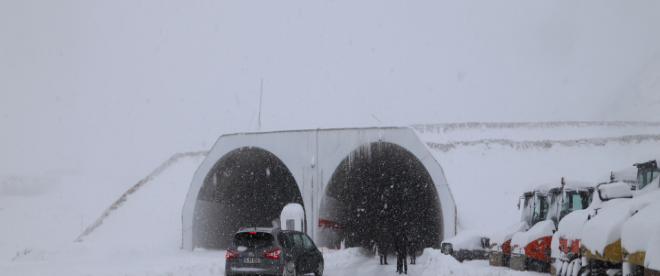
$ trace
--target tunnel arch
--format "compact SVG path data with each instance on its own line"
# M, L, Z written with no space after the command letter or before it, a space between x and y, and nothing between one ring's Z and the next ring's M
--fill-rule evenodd
M273 227L273 222L279 218L282 208L289 203L297 203L304 206L302 196L294 177L283 161L274 154L264 149L256 147L241 147L226 154L215 163L204 179L201 187L197 195L193 213L192 236L193 249L197 247L216 249L223 249L228 247L235 232L241 227Z
M444 236L443 229L443 218L439 196L434 181L424 164L412 153L403 147L390 142L374 142L360 146L343 159L332 175L323 195L319 212L319 242L324 246L337 247L342 243L348 247L370 247L377 243L381 248L393 248L397 238L405 235L411 245L417 248L438 247Z

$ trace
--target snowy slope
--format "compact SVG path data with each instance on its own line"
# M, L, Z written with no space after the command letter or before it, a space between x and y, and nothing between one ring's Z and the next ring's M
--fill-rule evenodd
M516 205L522 192L532 185L542 183L559 183L561 177L596 182L606 180L613 168L623 168L636 162L648 160L649 152L660 153L660 142L643 142L627 144L614 144L605 146L589 145L572 147L534 148L519 150L497 145L493 146L482 145L465 147L447 152L435 151L436 157L442 164L457 204L459 217L459 227L463 229L480 229L484 231L494 231L516 222L520 217Z
M0 229L0 263L13 257L19 252L29 251L38 248L58 247L73 241L80 232L89 224L124 191L129 188L131 183L121 181L122 177L111 173L103 176L68 173L54 173L32 177L16 176L5 178L0 183L0 221L2 225Z
M44 270L51 271L51 275L85 275L89 274L112 275L129 273L143 274L167 272L176 272L214 275L215 271L222 271L224 263L217 260L223 260L224 255L220 252L197 252L191 255L180 251L181 227L181 209L192 175L203 159L203 153L177 154L137 184L144 183L136 190L134 185L129 191L133 192L104 213L104 221L100 226L83 238L81 242L72 242L82 231L82 227L71 230L66 235L58 236L57 233L48 233L38 239L34 239L35 229L50 229L58 223L47 219L47 215L28 209L37 221L49 224L42 227L26 227L26 235L30 235L35 241L58 241L48 244L26 244L27 250L21 251L16 257L0 259L9 262L5 265L0 261L0 271L9 271L11 275L42 275ZM101 215L103 205L109 206L113 201L81 204L70 197L81 191L64 187L61 192L67 201L72 201L70 205L51 208L51 212L62 215L73 213L82 206L94 206L95 216ZM42 197L34 199L43 201L42 206L58 201L59 195L52 198ZM69 219L59 216L56 221L67 223ZM15 213L22 213L16 205ZM93 191L85 191L90 195L94 195ZM15 221L22 222L22 218Z

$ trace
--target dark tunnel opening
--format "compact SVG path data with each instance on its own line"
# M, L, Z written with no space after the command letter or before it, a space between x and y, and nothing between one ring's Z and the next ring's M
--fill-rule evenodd
M235 150L225 155L214 167L207 176L199 193L195 207L193 227L193 247L223 249L229 246L236 231L243 227L272 227L274 220L278 219L283 207L289 203L297 203L303 205L301 194L292 174L282 161L273 154L265 150L251 147L246 147Z
M326 246L337 247L343 242L346 247L371 247L377 244L380 249L393 250L397 241L404 235L408 241L408 245L418 250L430 247L438 248L443 237L442 226L442 215L437 191L430 175L422 163L411 153L396 144L380 142L364 146L354 152L341 163L333 175L328 186L322 203L319 223L322 235L321 240Z

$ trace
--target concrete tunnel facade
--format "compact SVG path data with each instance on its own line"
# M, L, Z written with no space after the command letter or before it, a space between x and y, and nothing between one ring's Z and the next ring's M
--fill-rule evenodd
M319 246L336 247L342 242L347 246L371 246L375 240L390 241L402 231L413 242L422 247L438 247L441 241L456 234L456 206L442 168L426 145L412 128L395 128L326 129L232 134L220 137L195 173L183 206L182 219L182 247L189 250L196 248L223 249L230 244L232 235L241 227L270 227L287 203L300 203L305 210L305 231Z

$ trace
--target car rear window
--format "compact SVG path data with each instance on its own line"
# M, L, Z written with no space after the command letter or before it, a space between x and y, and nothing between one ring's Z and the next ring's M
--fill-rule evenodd
M235 235L234 240L234 245L238 247L242 246L250 248L256 248L272 246L274 240L273 236L269 233L259 232L242 232L244 233L239 233Z

